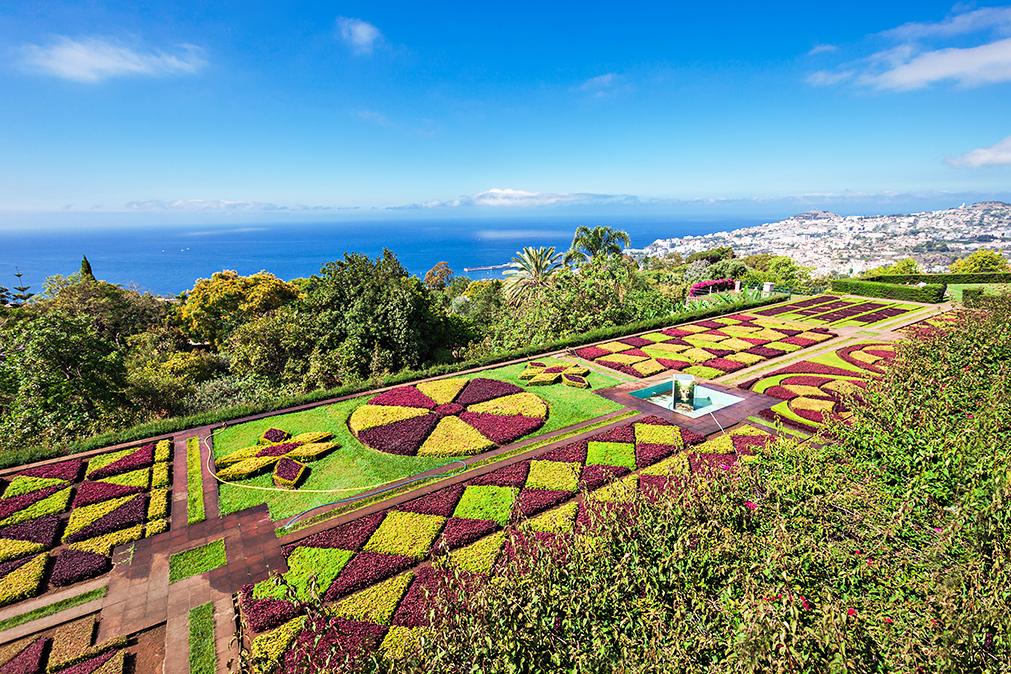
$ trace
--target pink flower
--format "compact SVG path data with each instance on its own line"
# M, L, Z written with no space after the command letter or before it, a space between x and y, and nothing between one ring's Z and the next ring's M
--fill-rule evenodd
M890 618L886 617L883 619L886 624L892 624L893 621Z
M744 505L750 509L753 510L757 509L759 506L756 504L750 501L746 501Z
M856 610L850 607L847 611L848 616L855 617L857 614Z

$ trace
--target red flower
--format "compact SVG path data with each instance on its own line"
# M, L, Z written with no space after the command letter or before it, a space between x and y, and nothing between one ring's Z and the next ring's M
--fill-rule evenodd
M848 616L855 617L857 614L856 610L852 608L848 608L847 611Z

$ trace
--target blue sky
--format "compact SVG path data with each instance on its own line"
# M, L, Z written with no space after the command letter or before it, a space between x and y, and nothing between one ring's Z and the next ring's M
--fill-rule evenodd
M0 221L20 225L97 217L124 222L334 218L402 207L415 216L575 212L641 213L718 210L795 212L810 207L893 212L918 205L947 206L968 198L1011 198L1011 7L937 2L765 3L319 3L65 3L5 2L0 9Z

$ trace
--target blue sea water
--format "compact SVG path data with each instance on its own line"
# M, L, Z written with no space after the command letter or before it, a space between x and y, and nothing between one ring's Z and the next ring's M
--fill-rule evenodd
M379 220L348 222L229 225L10 230L0 230L0 286L16 286L15 267L24 273L23 281L40 293L44 278L56 274L68 275L80 269L81 256L86 253L97 278L115 283L134 284L158 295L174 295L193 287L196 278L206 278L216 271L232 269L246 276L264 269L286 280L318 273L322 264L340 258L349 250L375 257L385 247L393 250L410 273L422 276L439 261L446 261L459 276L465 268L505 264L523 246L554 246L560 251L568 248L576 226L599 224L600 219L535 218L489 219L459 219ZM657 239L697 235L762 224L762 219L744 219L699 221L646 219L603 222L629 232L634 248L643 248ZM473 279L501 278L501 270L466 273Z

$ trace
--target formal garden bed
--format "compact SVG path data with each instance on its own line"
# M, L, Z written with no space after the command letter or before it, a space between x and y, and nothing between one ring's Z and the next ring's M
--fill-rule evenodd
M527 364L515 364L483 371L477 376L432 380L301 411L239 424L214 434L213 450L219 478L219 507L222 515L266 503L274 520L292 517L313 507L336 501L441 466L459 456L472 456L512 442L540 437L624 409L621 405L595 395L593 391L615 385L616 379L592 371L585 374L586 389L567 386L531 386L520 377ZM327 448L309 462L287 453L308 468L295 489L279 486L271 474L280 456L263 456L264 433L273 428L292 434L290 442L308 439L308 434L323 434ZM231 459L240 456L252 471L243 476ZM546 359L553 366L564 361Z
M283 548L289 567L282 584L273 579L243 588L240 601L243 620L252 634L252 651L257 657L280 658L298 639L302 624L298 603L309 599L312 588L328 603L338 650L348 654L377 647L393 657L426 628L426 596L441 569L455 567L472 574L499 574L513 556L519 532L572 544L574 534L585 531L595 507L613 507L631 500L639 490L649 499L676 487L689 472L731 467L752 445L766 442L768 434L748 426L711 441L657 417L644 417L632 422L493 471L307 537Z
M798 362L741 383L738 387L778 398L784 401L759 414L769 421L778 421L807 432L815 432L829 418L847 418L850 414L845 402L846 395L859 395L860 390L866 387L868 381L883 374L885 368L895 357L894 344L879 342L863 342L839 348L835 351Z
M172 442L166 440L86 458L73 458L56 463L23 469L5 476L0 504L0 606L36 596L47 589L63 588L105 573L111 568L111 553L115 547L169 530L172 477L171 470Z
M643 378L670 371L683 372L705 380L713 379L767 360L813 346L838 336L827 329L747 314L736 314L666 329L661 331L622 339L576 350L577 355L586 360L637 378Z
M6 674L100 674L126 674L128 647L139 640L121 636L96 643L98 616L93 614L36 634L0 646L0 670Z
M755 315L807 322L822 325L829 325L843 327L869 327L922 308L918 305L876 300L872 301L863 298L841 297L830 295L822 295L751 312Z

